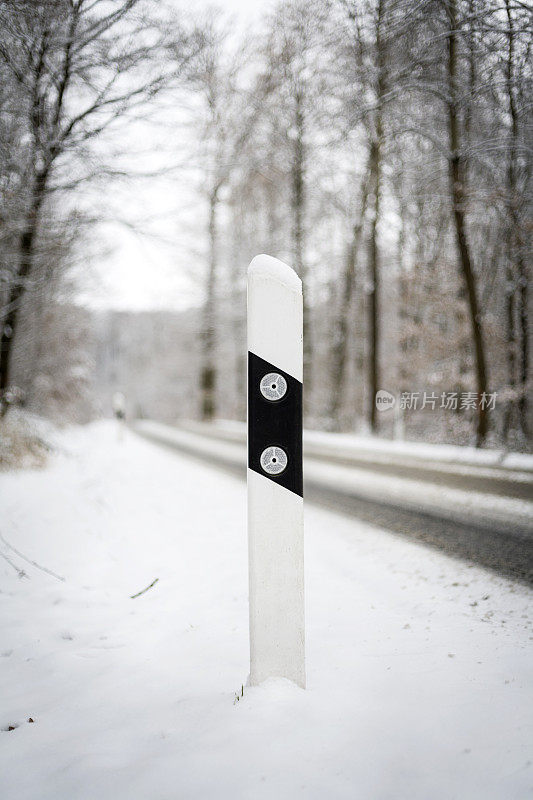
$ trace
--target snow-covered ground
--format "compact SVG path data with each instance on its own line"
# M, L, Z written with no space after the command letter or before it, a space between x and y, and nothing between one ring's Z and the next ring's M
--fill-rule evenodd
M280 679L247 689L248 634L245 487L238 479L126 433L120 442L112 422L69 430L57 438L61 450L44 470L0 474L0 550L12 563L0 558L0 797L4 800L115 800L354 798L358 800L522 799L533 793L533 638L530 590L381 530L308 505L306 512L307 691ZM63 582L24 560L21 555L65 578ZM157 578L158 582L144 594L130 598ZM12 564L27 574L20 578Z

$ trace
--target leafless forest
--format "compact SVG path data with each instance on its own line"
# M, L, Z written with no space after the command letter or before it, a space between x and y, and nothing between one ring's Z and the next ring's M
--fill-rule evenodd
M287 0L271 8L249 34L236 27L223 10L193 14L183 4L145 0L0 0L0 312L2 319L0 382L2 415L15 403L59 419L79 421L109 410L113 391L125 392L129 413L169 421L182 417L245 418L245 275L250 258L263 251L291 263L304 281L305 411L309 427L436 441L530 449L532 429L529 300L532 145L532 15L528 3L517 0ZM177 196L189 180L201 208L193 233L199 245L192 278L202 287L203 305L184 310L132 312L88 309L78 299L78 283L99 257L98 243L108 210L104 201L116 183L150 181L150 175L133 175L126 131L134 119L157 125L161 109L180 108L179 121L166 134L176 162L167 166ZM396 395L395 407L381 413L374 400L379 389ZM191 269L177 245L175 270ZM192 170L180 170L184 154Z

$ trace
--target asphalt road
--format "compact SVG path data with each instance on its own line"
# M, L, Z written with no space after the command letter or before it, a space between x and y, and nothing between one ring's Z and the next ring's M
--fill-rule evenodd
M337 489L314 480L304 480L304 492L306 500L438 549L448 554L487 568L499 574L533 586L533 519L528 522L500 518L468 521L459 511L442 513L442 509L417 508L384 495L378 499L352 489L341 488ZM226 452L220 446L215 452L199 451L193 444L173 441L152 432L136 429L137 433L164 447L181 452L200 461L219 467L244 479L246 475L246 467L242 456L236 455L235 446ZM491 478L484 484L478 476L471 478L451 475L446 484L452 486L459 485L463 491L489 491L495 487ZM509 493L501 482L494 494L516 497L515 493ZM531 486L526 484L526 490L519 492L518 497L531 500ZM381 464L381 471L388 476L398 468ZM431 469L424 473L426 481L431 478ZM379 465L372 464L371 470L380 472ZM401 477L408 477L403 471Z

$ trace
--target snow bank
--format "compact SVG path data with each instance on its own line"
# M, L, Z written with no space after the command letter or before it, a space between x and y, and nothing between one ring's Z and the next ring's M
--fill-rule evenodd
M391 459L410 459L441 464L499 468L533 473L533 455L494 449L480 449L475 447L384 439L376 436L326 432L306 429L304 433L304 448L309 455L329 454L360 457L365 455L373 459L380 457L385 462ZM246 423L230 420L218 420L211 426L191 421L179 420L180 425L207 434L210 426L218 436L234 440L246 440Z
M23 468L36 468L44 466L48 452L53 446L54 427L46 421L28 414L16 408L12 408L4 418L0 418L0 470Z
M244 482L128 434L121 442L113 423L99 423L63 434L63 450L45 470L0 475L2 552L30 576L20 579L10 564L1 559L0 628L0 796L6 800L122 800L314 798L507 799L526 797L532 790L531 591L380 530L322 510L306 509L307 637L307 691L275 679L253 689L245 687L248 664L247 568ZM64 583L23 560L9 546L65 578ZM159 581L142 596L129 598L157 577Z
M449 487L445 482L429 481L388 474L387 470L379 471L368 469L357 460L356 465L332 463L326 459L308 458L304 460L304 479L311 484L350 495L362 496L372 501L392 504L418 513L423 512L461 523L493 527L498 524L503 532L511 525L520 527L525 535L533 536L533 504L531 500L472 490L465 481L465 488ZM135 423L136 430L154 440L192 454L202 456L212 463L217 461L246 469L246 445L241 436L234 436L230 428L223 437L205 433L213 427L201 423L191 424L187 429L177 428L150 420L140 420ZM464 469L466 476L485 477L492 474L492 470L459 466L449 470L453 474ZM510 483L524 483L527 487L531 485L531 475L511 472Z

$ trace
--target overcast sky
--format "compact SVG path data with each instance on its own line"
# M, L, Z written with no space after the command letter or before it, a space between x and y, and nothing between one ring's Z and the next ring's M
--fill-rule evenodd
M143 308L163 307L183 308L200 303L202 299L201 278L202 260L198 250L200 224L205 211L193 189L194 178L187 169L181 169L170 178L144 179L133 186L113 186L105 198L96 198L122 218L122 223L111 222L99 230L95 250L100 251L94 259L94 270L82 293L82 301L94 307ZM131 133L131 146L124 146L131 154L137 169L141 162L146 170L160 163L161 153L166 148L172 150L175 144L176 130L138 130ZM220 0L216 3L195 0L195 10L217 6L236 16L239 27L260 26L261 18L272 5L274 0ZM143 220L144 234L133 230L139 220ZM177 6L190 10L190 4L176 1ZM140 139L145 153L139 160ZM188 142L181 141L185 150Z

